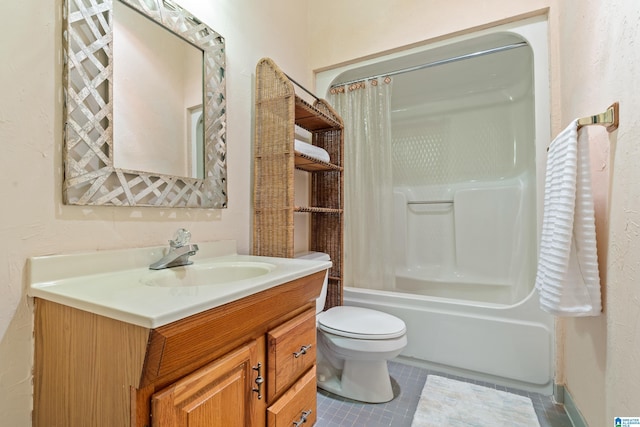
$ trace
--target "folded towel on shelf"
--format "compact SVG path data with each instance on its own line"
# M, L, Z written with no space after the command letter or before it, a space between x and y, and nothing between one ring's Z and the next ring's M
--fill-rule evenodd
M294 149L299 152L312 158L325 162L330 162L330 157L327 151L322 148L296 139L294 145Z
M579 131L576 119L568 127L559 134L549 147L546 173L541 244L535 285L540 297L540 305L542 309L556 316L598 316L601 311L601 297L596 244L594 206L591 185L588 135L586 129Z

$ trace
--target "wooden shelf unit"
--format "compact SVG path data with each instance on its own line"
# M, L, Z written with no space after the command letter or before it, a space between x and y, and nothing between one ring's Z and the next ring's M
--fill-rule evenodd
M269 58L262 58L256 66L256 99L254 153L254 184L253 251L254 255L289 257L294 257L294 214L306 213L311 215L310 222L309 250L329 253L333 264L330 273L326 309L343 303L343 211L344 207L343 146L343 120L324 99L317 99L312 105L296 94L293 81ZM311 143L329 152L330 162L319 161L295 150L296 125L311 133ZM294 169L306 171L311 174L309 206L296 206L294 199Z

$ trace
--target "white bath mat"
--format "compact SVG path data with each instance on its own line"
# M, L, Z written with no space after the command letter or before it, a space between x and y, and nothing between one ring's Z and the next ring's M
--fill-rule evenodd
M417 409L412 422L412 427L429 427L456 426L479 427L540 427L530 398L477 385L432 375L429 375L420 397Z

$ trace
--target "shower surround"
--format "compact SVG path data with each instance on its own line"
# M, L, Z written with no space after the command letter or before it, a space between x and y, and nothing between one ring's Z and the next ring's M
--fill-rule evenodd
M319 94L340 83L389 74L393 80L391 100L392 227L394 256L388 262L395 276L373 290L359 283L345 283L345 304L372 308L396 315L407 323L409 344L400 358L408 362L551 395L553 383L553 318L539 309L534 283L541 213L545 149L550 139L547 22L542 18L534 18L320 73L317 78ZM364 247L374 244L365 236L349 235L345 238L363 242ZM346 251L345 271L350 268L350 254ZM349 173L345 170L345 187L349 187ZM355 143L345 138L345 146Z

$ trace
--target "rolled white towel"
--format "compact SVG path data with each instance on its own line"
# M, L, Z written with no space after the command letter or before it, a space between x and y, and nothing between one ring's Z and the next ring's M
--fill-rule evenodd
M320 161L326 162L330 162L330 157L327 151L322 148L299 140L295 140L294 149L299 152Z

